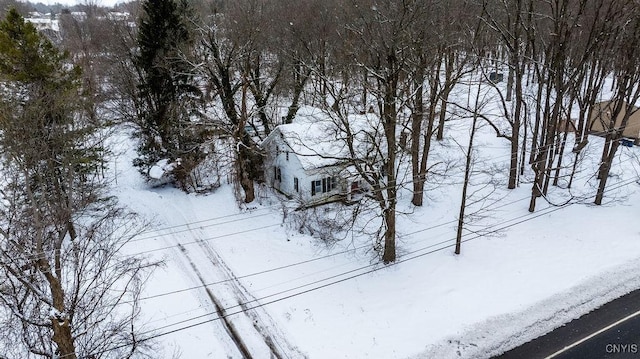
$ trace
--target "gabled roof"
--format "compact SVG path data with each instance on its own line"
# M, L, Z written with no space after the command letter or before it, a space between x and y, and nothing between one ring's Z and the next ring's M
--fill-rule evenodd
M305 170L314 169L343 163L351 158L345 139L346 135L343 126L319 109L311 107L301 107L292 123L277 126L263 142L262 146L272 141L274 136L279 136L291 148L292 152L296 154ZM364 115L352 115L348 117L349 126L354 138L354 146L359 157L367 157L367 153L372 147L372 141L368 141L370 133L375 132L380 125L378 117L374 114L366 114Z

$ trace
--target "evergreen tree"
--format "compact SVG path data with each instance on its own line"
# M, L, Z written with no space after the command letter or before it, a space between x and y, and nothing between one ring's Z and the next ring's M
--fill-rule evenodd
M135 232L137 223L133 217L125 215L104 192L104 180L101 174L103 152L98 130L83 112L83 102L79 69L70 66L66 54L58 50L15 10L10 10L0 25L0 166L0 312L0 352L9 358L58 357L73 359L80 353L80 357L92 357L91 353L112 353L114 358L140 352L137 329L134 325L135 313L125 313L135 307L135 302L129 302L140 287L143 262L141 258L121 258L117 251Z
M139 156L134 163L143 174L149 174L149 169L161 159L173 164L170 174L184 190L189 187L189 173L202 159L203 155L200 149L201 136L196 123L200 92L194 81L189 60L193 51L193 35L188 21L191 14L190 8L186 0L146 0L143 4L143 13L140 20L138 38L139 52L134 61L140 73L138 133L139 143L138 152Z
M14 10L10 10L5 20L0 23L0 78L3 82L0 104L0 129L2 133L0 139L5 161L12 163L19 163L23 173L32 178L47 178L47 181L33 180L44 188L31 188L37 194L41 193L50 196L58 195L60 201L68 202L62 182L67 180L60 170L60 164L72 164L77 167L72 169L83 174L100 165L100 146L89 148L81 145L95 129L92 125L76 121L77 109L81 107L80 86L80 70L75 67L69 67L66 62L66 54L61 52L47 39L39 34L33 25L27 22Z

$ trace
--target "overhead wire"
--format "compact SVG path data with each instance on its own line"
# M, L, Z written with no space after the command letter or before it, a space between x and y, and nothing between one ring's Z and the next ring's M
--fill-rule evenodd
M129 241L129 243L136 242L157 237L157 235L171 235L187 232L193 230L192 225L200 224L220 219L238 216L242 215L243 213L232 214L190 222L186 222L181 224L160 228L144 231L140 234L151 233L158 233L158 234L154 236L139 237ZM250 216L246 216L240 219L214 223L214 224L198 226L198 228L206 228L224 224L246 220L270 215L272 213L268 213ZM493 157L494 160L504 158L513 158L520 155L518 154L509 154L496 157ZM282 206L279 204L258 208L252 211L260 211ZM398 186L402 187L414 182L413 178L398 184ZM180 228L185 227L187 228L176 231L172 231L168 233L160 233L168 230ZM390 187L382 187L377 190L385 190ZM546 146L537 147L538 150L542 149ZM549 144L548 146L552 146L556 144Z
M507 220L500 223L496 223L485 227L485 231L498 226L503 225L500 230L511 227L512 226L504 226L504 223L508 223L532 216L543 215L548 213L555 212L555 208L563 208L576 203L570 203L565 205L556 207L550 206L533 213L527 213ZM378 263L374 263L332 276L331 277L305 284L301 286L297 287L261 298L262 299L287 292L314 284L343 275L378 265ZM445 244L456 239L453 238L419 248L407 253L412 254L437 246ZM456 220L450 222L444 223L408 233L404 234L405 237L412 236L416 234L425 232L429 230L449 223L456 222ZM631 180L610 188L612 190L634 183L636 179ZM225 280L213 283L211 285L219 284L230 281L229 280ZM462 235L464 237L474 234L469 232ZM487 233L494 233L498 230L492 230ZM249 277L247 276L242 276L237 279ZM205 286L193 287L196 288L201 288ZM487 234L476 235L479 236L483 236ZM267 289L265 287L259 290ZM516 224L521 223L519 220ZM249 301L246 303L250 303L253 301ZM317 274L317 272L312 274Z
M245 234L254 231L262 230L280 225L281 224L272 224L266 226L234 232L195 241L188 242L175 245L157 248L130 254L131 256L144 254L176 248L180 245L187 245L194 244L221 238L229 237L240 234ZM235 214L225 215L201 220L147 231L152 232L175 229L182 227L187 227L186 229L165 233L157 233L161 236L177 234L193 230L192 226L198 224L209 222L213 220L234 217L245 213L237 213ZM361 245L360 247L330 254L326 256L320 257L306 261L283 266L257 273L248 274L242 278L275 271L294 266L299 265L348 252L366 247ZM242 221L264 216L270 215L271 212L263 214L250 216L245 216L242 218L223 222L219 222L208 225L200 226L195 229L207 228L219 225ZM458 220L452 220L426 229L433 228L452 223ZM132 241L139 241L156 237L156 236L145 237L133 239ZM255 210L265 210L279 205L264 207ZM202 287L200 286L187 289L176 291L180 292ZM399 185L405 185L414 181L410 180ZM530 197L528 196L516 201L520 201ZM632 159L631 158L621 161L622 162ZM507 157L512 155L508 155L499 157ZM34 254L33 258L39 257ZM209 285L216 284L211 282ZM503 205L509 205L509 203Z
M195 224L199 224L203 223L208 222L215 219L208 219L204 220L198 221L188 224L183 224L174 226L166 227L162 229L155 229L148 232L158 232L163 230L179 228L183 226L190 226ZM198 228L203 228L235 222L242 220L246 220L249 218L243 218L243 219L227 221L225 222L216 223L209 225L201 226ZM159 233L159 235L169 235L181 233L186 232L192 230L192 228L188 228L186 229L169 233ZM246 231L240 231L242 232L233 233L226 235L215 237L209 238L212 239L244 233ZM290 267L288 264L287 266L283 266L270 270L263 272L268 272L276 270L283 268ZM448 224L455 221L443 223L434 227L429 227L428 229L437 227L446 224ZM235 214L233 215L223 216L217 218L227 218L232 216L241 215L239 214ZM426 229L415 232L406 235L413 235L413 234L425 231ZM155 249L158 250L162 250L167 249L172 247L164 247L166 248ZM137 241L146 239L148 238L141 238L134 240ZM201 241L199 241L195 242L189 242L185 244L197 243ZM262 215L256 216L254 217L259 217L264 216L269 214ZM406 260L402 260L398 262L401 263ZM257 210L267 209L266 208L262 208ZM148 253L148 251L140 253ZM563 206L559 208L565 208ZM523 199L517 200L519 201ZM468 239L467 241L472 239ZM412 258L406 259L408 260Z
M134 253L127 254L130 256L140 255L177 248L181 245L190 245L232 236L275 227L282 225L278 223L264 226L226 234L174 245L162 247ZM306 261L286 265L260 272L248 274L240 278L245 278L293 267L329 257L358 250L366 247L369 245L363 245L356 248L348 249L344 251L332 253L327 255ZM526 196L510 203L502 204L499 208L531 197L530 196ZM457 221L457 219L449 221L432 227L434 228L453 223ZM181 292L200 288L203 286L196 286L186 289L176 291ZM623 162L634 159L632 157L619 162ZM422 232L431 228L430 226L424 230L417 231ZM160 294L152 296L153 297L164 296ZM218 283L210 283L204 285L220 284ZM33 255L33 258L38 258L38 255ZM249 216L248 220L254 217L253 216ZM230 216L221 216L225 218ZM491 207L487 207L488 210ZM220 282L226 282L224 280Z
M364 244L366 245L359 246L341 251L331 253L320 257L316 257L308 260L293 263L281 266L236 277L238 279L243 279L285 269L302 265L320 260L365 248L370 246L370 244ZM144 300L156 298L176 293L181 293L187 291L198 289L208 286L220 284L235 280L233 279L227 279L196 286L194 286L170 292L162 293L145 297L141 297L140 300ZM494 204L490 204L484 207L483 211L493 211L497 209L509 206L513 204L530 198L532 196L528 195L506 203L501 203L498 207ZM431 226L417 231L401 234L404 236L410 236L419 233L424 232L451 224L456 223L458 219L455 219ZM217 238L206 238L198 241L188 242L185 244L201 243L201 242ZM165 247L164 249L173 247Z
M281 222L244 230L232 232L198 240L160 247L133 253L128 253L127 256L133 256L146 254L178 248L180 246L191 245L214 240L262 230L279 226L281 226ZM219 224L229 223L257 218L257 216L248 216L247 218L224 222ZM498 208L530 198L530 195L509 203L503 204ZM29 255L22 259L25 260L38 259L39 255ZM456 222L457 218L448 222L435 226L436 227ZM343 251L345 253L355 250L364 248L364 245L357 248ZM241 214L234 214L213 218L226 218ZM618 162L621 163L632 160L634 158L628 158ZM175 228L179 226L189 226L191 223L187 223L181 225L171 226ZM212 220L210 219L193 222L192 223L200 223ZM160 234L160 236L171 235L174 233L172 232L164 234ZM584 177L578 177L581 179L590 177L593 175L591 174ZM297 265L295 264L291 264L293 265L281 266L285 268ZM329 257L335 255L342 254L340 253L326 255ZM250 274L249 276L257 275L262 273ZM259 216L264 216L272 213L268 213ZM199 228L188 228L191 230ZM412 182L410 179L408 183ZM180 231L180 233L187 231ZM0 263L4 263L2 260ZM318 260L322 258L321 256Z
M456 243L448 244L445 243L453 240L448 240L408 253L415 255L406 257L386 266L372 265L365 266L352 270L301 286L295 288L261 297L232 306L224 308L223 312L234 308L241 307L241 309L236 311L188 325L158 333L151 334L156 330L164 329L186 322L183 321L155 329L141 334L150 334L148 337L144 337L138 340L140 342L154 339L216 321L231 316L262 307L334 285L366 275L380 270L385 268L389 268L413 260L453 247ZM575 203L569 203L565 205L556 207L547 207L548 211L541 210L538 212L529 213L525 218L513 223L497 228L489 233L495 233L555 212L573 205ZM332 279L336 280L326 283L265 302L262 302L250 307L245 307L247 304L257 302L282 294L323 282ZM126 345L122 345L98 352L78 357L87 359L91 356L126 347ZM610 190L617 189L636 182L640 177L630 180L609 189ZM476 234L475 236L460 241L464 243L486 236L486 234ZM359 271L370 267L371 269L342 278L336 278ZM444 246L422 253L417 253L441 244L444 244ZM198 316L187 321L195 320L204 316L202 316ZM205 316L210 316L216 313L208 313Z
M509 219L500 223L495 223L484 228L484 230L488 230L492 228L501 226L497 229L492 230L486 233L494 233L512 227L513 225L522 223L527 220L522 221L523 218L532 217L536 218L543 215L554 212L558 209L564 208L576 203L569 203L565 205L554 207L553 205L532 213L528 213ZM362 270L370 267L374 267L378 265L378 263L374 263L345 272L326 278L309 283L257 299L260 300L301 288L341 276L347 274ZM453 238L425 246L409 252L406 254L413 254L456 240ZM634 179L610 188L609 190L613 190L633 183L638 179ZM405 234L405 236L411 236L426 231L434 227L431 227ZM504 223L509 223L517 220L514 224L505 226ZM487 235L485 234L476 234L475 238ZM464 233L463 238L474 233ZM250 303L254 301L249 301L245 303ZM451 245L446 246L451 248ZM233 308L236 306L228 308L227 309Z

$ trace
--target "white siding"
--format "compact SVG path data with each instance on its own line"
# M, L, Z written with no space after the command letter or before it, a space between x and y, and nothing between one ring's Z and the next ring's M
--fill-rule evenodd
M297 198L306 203L322 202L326 198L345 192L345 184L340 174L342 170L342 166L331 166L315 169L305 171L299 158L284 141L276 128L261 145L264 150L266 155L265 162L265 179L268 185L293 198ZM317 192L313 194L312 185L312 181L320 181L320 186ZM328 187L332 177L336 177L333 183L334 187L330 189ZM298 191L294 188L295 178L298 178ZM279 167L280 171L280 181L276 177L276 172Z
M303 200L307 201L308 197L305 198L305 193L310 193L310 190L305 172L297 156L292 152L290 147L285 143L278 134L275 136L270 136L268 140L262 145L266 153L265 170L265 174L267 183L287 195L294 197L302 196ZM275 169L280 167L281 180L277 182ZM294 178L298 178L298 192L294 187ZM287 160L287 151L289 154Z

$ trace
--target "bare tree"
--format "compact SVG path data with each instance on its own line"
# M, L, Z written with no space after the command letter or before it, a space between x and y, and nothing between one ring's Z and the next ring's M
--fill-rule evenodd
M249 84L247 80L249 75L243 69L243 60L247 60L250 47L248 43L251 39L243 38L235 38L231 35L233 27L229 23L235 21L221 12L221 8L213 7L212 13L200 28L201 36L201 61L197 66L202 78L207 84L211 99L223 109L223 115L218 124L222 131L231 137L234 150L234 165L235 181L242 189L242 201L246 203L252 202L255 198L255 190L254 181L261 176L262 158L256 144L245 129L248 115L246 97Z
M478 113L481 107L480 100L481 95L480 92L480 83L476 95L475 102L472 114L472 121L468 145L467 146L465 164L464 177L461 197L461 201L457 224L455 251L455 254L460 254L461 252L462 234L465 222L465 214L467 207L467 202L468 198L467 194L469 187L472 172L474 139L476 134L478 118Z
M584 26L587 30L582 33L582 37L576 40L578 50L573 53L570 66L575 69L575 75L571 77L571 92L578 110L577 121L573 122L573 117L567 124L571 127L571 122L575 123L575 136L573 149L574 157L568 187L572 186L578 163L578 157L583 149L587 144L591 125L590 120L593 106L601 94L604 82L611 69L609 63L601 60L611 52L613 28L616 26L614 21L617 17L607 0L597 0L593 8L587 9L586 20ZM582 61L584 66L575 66ZM585 49L579 52L581 48Z
M109 45L113 42L114 34L111 30L111 24L106 16L106 12L95 4L88 3L84 5L86 17L73 16L71 12L64 12L60 15L59 24L62 40L62 47L69 52L71 57L75 64L82 68L83 87L87 93L92 95L91 101L86 101L87 110L93 121L97 119L100 106L109 99L103 85L110 71L109 56Z
M237 44L242 44L244 51L237 53L238 59L234 64L240 74L245 108L241 115L246 121L245 126L250 127L259 136L268 135L278 118L274 109L278 107L274 102L279 100L277 96L278 88L282 81L285 66L279 51L279 31L276 22L280 14L276 8L276 4L250 0L242 0L228 4L225 9L224 15L225 36L229 36L227 40ZM253 104L246 98L248 91L253 99Z
M473 47L482 30L477 20L464 16L462 12L467 12L470 5L465 1L451 1L453 2L426 4L419 10L428 13L439 13L440 16L430 17L424 14L422 19L433 19L428 22L417 22L409 29L413 32L412 60L408 62L408 73L412 88L408 96L411 115L410 127L411 141L410 147L412 170L413 191L412 204L419 207L423 204L424 192L428 169L428 160L434 133L439 141L443 138L450 92L463 76L472 70Z
M408 50L413 43L410 30L421 18L421 2L409 1L398 3L379 3L365 0L346 6L344 12L348 16L347 31L350 35L349 45L355 47L350 51L356 64L365 71L372 80L369 92L376 102L380 116L380 126L377 130L381 132L382 137L378 148L379 174L371 175L371 170L362 172L363 178L367 179L381 210L384 221L384 248L382 258L384 263L394 262L396 258L396 211L398 188L399 149L397 139L403 122L401 109L404 107L401 95L401 85L407 83L404 79L407 74Z
M500 40L500 46L507 48L508 58L507 63L509 72L508 76L506 94L503 101L510 102L512 98L512 93L515 86L515 107L513 113L507 110L506 104L503 105L511 128L510 134L502 136L509 140L511 147L511 158L510 162L508 188L512 189L516 187L517 181L521 125L522 127L524 95L523 91L525 67L525 53L522 46L527 43L528 37L535 36L535 29L531 25L531 18L532 14L531 7L534 1L514 0L500 2L483 2L482 16L487 26L497 34Z
M332 135L326 141L337 144L338 148L345 149L333 159L350 169L347 176L349 180L363 182L358 188L367 189L367 194L355 207L352 215L367 219L363 221L370 225L380 220L379 224L375 225L373 231L369 228L352 228L353 231L360 231L372 234L375 239L374 250L382 256L383 263L387 264L395 260L395 206L398 199L388 197L391 195L395 196L397 192L388 190L392 186L397 186L396 182L390 182L388 170L388 154L387 135L382 120L378 115L369 113L360 114L358 109L359 103L358 98L359 94L348 90L351 84L344 79L340 81L332 81L326 80L326 93L329 97L330 104L321 108L330 121L326 131ZM391 174L395 177L399 160L395 165ZM354 217L350 223L357 222ZM391 212L388 206L393 206Z

